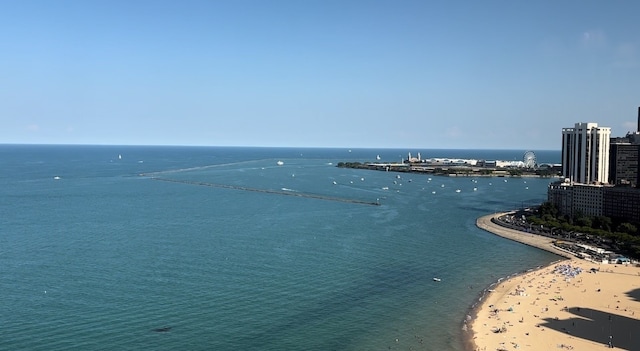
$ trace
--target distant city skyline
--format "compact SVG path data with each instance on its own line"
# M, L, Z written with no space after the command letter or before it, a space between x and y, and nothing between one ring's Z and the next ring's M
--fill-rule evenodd
M591 1L484 2L378 1L149 1L28 1L3 1L0 13L0 143L61 144L166 145L444 149L451 148L561 150L562 129L578 122L594 122L610 128L613 137L637 130L640 83L640 32L637 20L640 3Z

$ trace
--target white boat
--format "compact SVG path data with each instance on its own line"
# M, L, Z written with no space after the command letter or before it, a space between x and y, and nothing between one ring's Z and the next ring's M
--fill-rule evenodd
M376 158L378 160L380 160L381 159L380 155L377 155Z
M334 183L332 184L337 185L337 182L335 181L332 182Z
M277 160L277 165L280 166L281 166L285 163L284 162L279 160L278 162Z
M456 193L460 193L462 191L460 189L456 189Z
M55 180L59 180L62 179L58 176L54 176L53 179Z
M437 282L440 282L442 280L440 278L434 277L433 280Z

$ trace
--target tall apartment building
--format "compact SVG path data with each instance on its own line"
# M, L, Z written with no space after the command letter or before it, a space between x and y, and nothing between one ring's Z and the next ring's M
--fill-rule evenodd
M576 123L574 128L563 128L562 133L562 168L563 180L550 184L548 191L548 201L554 204L562 214L572 216L586 215L591 216L605 216L635 223L640 223L640 106L638 112L638 131L629 133L624 137L610 138L610 128L600 127L595 123Z
M640 164L639 160L640 156L640 143L631 141L627 138L612 138L610 145L609 176L609 183L615 185L623 185L637 187L640 183Z
M563 177L568 179L572 182L584 184L606 184L609 180L609 153L611 129L608 127L599 127L597 123L576 123L574 128L563 128L562 133L562 171Z
M636 187L640 187L640 106L638 109L638 130L634 132L628 132L625 137L610 138L609 179L610 184Z

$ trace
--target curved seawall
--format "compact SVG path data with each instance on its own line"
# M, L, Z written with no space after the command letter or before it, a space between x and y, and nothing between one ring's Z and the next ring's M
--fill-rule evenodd
M566 258L570 258L574 257L573 255L557 248L553 244L553 239L543 236L520 231L501 226L492 221L494 219L510 213L511 212L506 212L502 213L496 213L480 217L476 222L477 227L496 235L518 242L547 251Z

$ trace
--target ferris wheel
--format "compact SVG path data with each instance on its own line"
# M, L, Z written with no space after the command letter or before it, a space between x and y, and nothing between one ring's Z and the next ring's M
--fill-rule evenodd
M524 167L527 168L532 168L536 167L536 156L534 152L532 151L526 151L524 154L523 159Z

